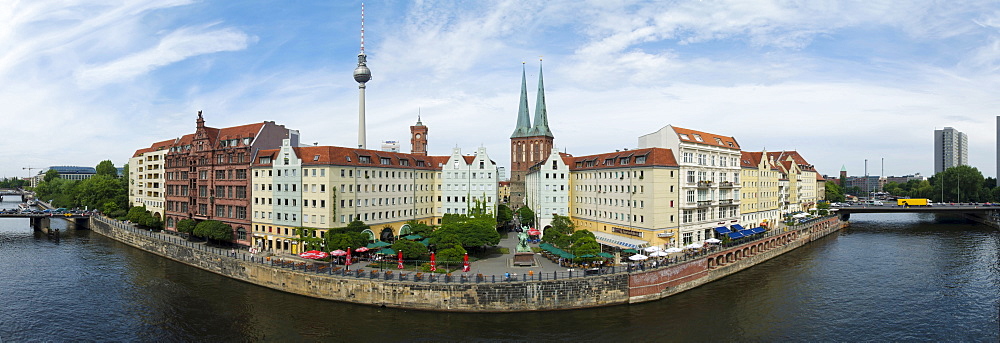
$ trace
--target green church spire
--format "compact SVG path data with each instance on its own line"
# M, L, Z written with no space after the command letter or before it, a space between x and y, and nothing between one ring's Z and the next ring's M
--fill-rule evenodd
M531 124L528 109L525 72L524 67L524 63L522 63L522 84L520 98L520 104L518 114L517 125L511 137L512 138L516 138L529 136L529 132L531 129Z
M538 89L535 112L534 125L531 129L530 136L539 136L554 137L549 128L547 118L547 113L545 101L543 80L541 60L540 59L539 76Z

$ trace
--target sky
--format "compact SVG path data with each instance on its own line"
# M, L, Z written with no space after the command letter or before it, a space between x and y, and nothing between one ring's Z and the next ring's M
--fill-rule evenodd
M968 135L969 163L987 176L996 176L996 131L1000 100L1000 5L995 1L823 1L698 1L564 0L542 1L398 1L365 2L365 49L373 76L366 89L367 146L377 150L383 140L400 140L403 152L409 152L409 128L419 116L428 129L430 155L449 155L455 146L470 154L483 145L499 166L509 166L509 138L516 124L522 67L527 71L529 108L533 118L539 66L543 68L549 124L559 149L579 157L638 146L637 137L670 125L734 137L745 151L796 150L822 174L835 175L845 166L850 175L871 175L933 174L933 130L950 126ZM27 176L51 165L95 166L104 159L122 166L138 148L194 132L197 111L203 111L207 126L220 128L270 120L300 132L303 144L357 146L358 86L352 76L360 46L361 1L53 0L5 0L0 7L0 177Z

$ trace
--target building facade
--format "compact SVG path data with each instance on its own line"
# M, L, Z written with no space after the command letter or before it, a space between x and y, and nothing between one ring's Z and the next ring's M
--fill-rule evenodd
M166 153L175 140L168 140L152 144L149 148L137 150L129 161L128 190L130 206L145 206L152 216L163 221L165 210L165 189L164 162Z
M935 173L939 173L949 168L968 164L968 149L967 136L951 127L946 127L942 129L934 131L934 163Z
M680 199L682 186L681 171L671 149L659 148L646 148L577 157L573 157L570 166L570 216L577 229L591 230L600 244L621 248L640 248L648 245L680 247L681 223L680 210L683 205Z
M544 234L544 230L551 225L554 215L569 216L570 212L571 191L570 186L571 175L569 165L573 163L571 155L561 153L554 147L546 160L529 168L529 172L526 176L526 203L535 214L535 227Z
M742 176L740 210L741 217L739 223L744 227L766 226L780 221L782 217L779 186L780 170L774 166L766 151L758 152L752 152L742 151L741 156L741 172Z
M740 190L741 186L740 146L733 137L714 134L676 127L668 125L655 132L639 137L639 148L658 147L669 149L681 158L678 162L681 174L681 218L680 239L683 244L689 244L713 237L714 227L730 225L739 221Z
M460 148L454 148L452 154L442 166L442 192L443 200L441 204L444 214L468 214L474 208L482 208L488 213L493 214L499 199L498 180L498 172L496 164L489 158L485 147L479 147L473 156L463 156Z
M192 219L196 221L218 220L233 228L234 244L251 245L249 234L251 222L249 214L251 184L250 171L251 163L260 150L278 148L284 139L291 139L293 146L298 144L298 133L271 121L219 129L206 126L200 110L197 117L195 133L180 137L167 151L164 158L164 169L166 189L165 204L165 229L176 230L176 222L185 219Z

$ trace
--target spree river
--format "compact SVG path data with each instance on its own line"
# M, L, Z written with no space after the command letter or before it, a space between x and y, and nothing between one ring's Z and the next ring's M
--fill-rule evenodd
M643 304L565 311L501 314L438 313L381 308L319 300L276 291L233 280L157 257L86 230L73 229L60 219L51 223L63 232L58 242L31 230L27 219L0 219L0 342L66 341L167 341L171 342L244 341L421 341L582 341L621 342L684 341L946 341L1000 342L1000 231L977 224L936 224L933 216L910 214L886 215L854 215L851 227L740 273L663 300ZM14 207L17 203L7 200L0 207Z

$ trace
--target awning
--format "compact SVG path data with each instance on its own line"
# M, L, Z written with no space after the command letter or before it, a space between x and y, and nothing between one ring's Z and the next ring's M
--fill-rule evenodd
M716 227L715 230L717 233L725 235L726 234L730 233L732 231L728 228L724 227Z
M733 231L742 231L746 229L739 224L734 224L730 226L735 230Z
M606 245L610 245L617 246L625 248L629 248L636 249L634 248L645 246L650 242L641 240L624 237L601 232L590 231L595 235L596 240L600 243Z
M731 232L727 234L730 239L737 239L742 238L745 236L739 232Z
M766 231L764 228L760 227L756 227L756 228L749 229L752 231L756 234L757 233L762 233Z
M743 230L741 230L738 232L744 236L750 236L756 233L751 230L747 229Z

